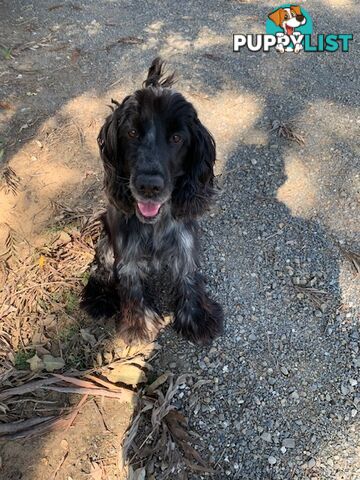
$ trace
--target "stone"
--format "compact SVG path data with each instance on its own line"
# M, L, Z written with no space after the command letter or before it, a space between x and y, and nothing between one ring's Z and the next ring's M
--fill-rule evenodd
M307 463L307 468L311 469L315 467L316 463L316 460L313 458L311 458Z
M269 443L270 441L271 443L272 438L271 434L267 432L263 432L261 436L262 440L264 440L264 441Z
M282 441L282 446L290 449L295 448L295 440L292 438L287 438Z

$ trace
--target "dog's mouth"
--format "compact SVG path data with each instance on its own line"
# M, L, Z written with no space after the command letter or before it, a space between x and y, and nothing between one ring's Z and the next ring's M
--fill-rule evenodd
M286 29L286 30L287 35L292 35L294 31L294 27L288 26L289 25L285 25Z
M137 207L141 215L146 218L151 219L156 217L159 213L162 203L158 202L137 202Z

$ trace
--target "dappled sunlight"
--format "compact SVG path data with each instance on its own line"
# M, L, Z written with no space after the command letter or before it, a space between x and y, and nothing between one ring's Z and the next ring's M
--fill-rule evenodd
M0 192L1 216L0 240L3 244L4 239L8 233L8 224L28 242L35 245L42 242L42 235L48 226L48 222L54 214L51 208L51 201L59 199L61 203L76 203L92 182L99 183L98 191L100 195L102 174L101 166L98 156L97 135L105 117L110 113L109 105L111 97L111 93L100 97L93 92L88 92L71 100L61 108L56 115L46 120L39 128L34 137L12 156L9 161L9 165L20 178L20 184L16 195L8 194L4 190ZM118 90L112 92L122 97L126 94Z
M165 24L165 22L161 20L159 20L153 22L144 29L145 32L151 34L158 34Z
M298 125L306 124L306 120L317 126L308 141L312 143L315 148L318 145L319 150L322 145L334 144L336 140L342 139L347 140L351 135L355 135L359 133L359 124L358 109L354 107L337 104L332 101L319 99L314 102L309 102L308 105L304 105L303 111L297 116L296 120ZM339 121L335 122L328 120L335 116ZM353 146L359 148L359 145L355 143ZM321 144L318 142L321 137Z
M351 440L350 434L353 435L360 431L360 422L357 416L348 423L349 440L342 441L341 448L339 448L339 444L335 433L335 438L330 438L327 443L323 443L318 459L318 464L327 464L331 469L334 474L335 475L330 477L335 480L358 480L359 476L355 474L357 476L353 476L349 473L355 467L358 474L360 473L360 447Z
M335 9L343 9L347 10L355 8L355 0L319 0L326 6L328 6Z
M161 56L165 58L169 58L175 54L183 54L195 51L228 44L229 40L228 35L220 35L207 27L202 27L195 38L185 37L181 32L172 32L167 35L164 40L158 38L157 34L150 36L143 48L143 49L158 48Z
M98 34L101 32L102 28L101 24L95 20L93 20L88 24L84 26L85 30L88 34L89 36L93 36Z
M60 144L57 149L47 151L42 149L30 142L10 160L9 165L21 179L20 186L17 195L6 194L4 190L0 193L1 215L1 224L7 223L21 235L26 241L31 243L36 241L45 220L51 215L49 202L59 194L62 194L64 190L72 188L81 182L81 171L76 166L66 166L66 155L62 150ZM3 224L0 230L7 229Z
M248 34L252 33L256 34L265 33L265 21L260 22L258 16L236 15L228 23L229 29L232 33L237 34Z
M72 427L66 431L53 432L44 437L31 440L31 448L24 448L23 442L9 442L2 449L3 457L7 458L16 455L18 468L22 468L26 473L26 480L36 480L40 478L54 478L54 469L66 460L68 478L78 478L79 470L93 472L94 476L87 474L87 478L114 478L121 480L128 478L126 470L121 471L117 468L118 458L121 453L119 446L128 427L128 420L134 412L134 407L128 404L112 398L91 399L89 398L80 411ZM98 476L102 470L106 476ZM90 464L88 458L94 459Z
M1 221L10 225L30 244L41 244L41 235L48 226L47 222L53 214L50 207L51 201L60 197L62 202L72 204L80 201L80 196L92 183L97 182L99 196L102 176L101 164L98 157L97 135L105 118L110 112L109 105L112 97L120 101L135 87L129 84L114 88L102 95L97 95L94 91L87 92L67 102L56 115L45 121L38 130L35 136L10 158L9 165L21 179L17 196L0 192L0 203L2 204ZM196 92L189 86L188 91L180 89L198 110L200 118L216 138L218 150L217 173L221 173L229 155L236 148L238 141L246 144L265 145L268 135L254 127L262 114L262 101L257 95L241 94L231 89L218 92L214 96ZM3 241L8 232L8 226L3 226L0 232ZM139 88L142 82L142 77L136 84Z
M185 53L189 51L192 47L192 43L190 39L186 38L183 34L178 32L175 32L168 35L163 43L164 44L160 51L160 55L168 58L172 55L179 53ZM157 46L155 43L153 47Z
M217 157L216 174L221 173L226 165L229 156L236 148L239 142L247 144L262 145L266 143L268 137L262 131L258 130L255 126L262 114L262 105L261 98L257 96L249 94L240 94L234 90L223 90L213 96L202 94L196 94L192 92L185 95L194 105L197 108L200 118L215 137L217 144Z
M196 50L199 49L212 47L217 45L228 44L229 40L227 36L220 35L216 33L207 27L202 27L199 32L197 37L193 42L193 46Z
M312 210L316 202L316 189L308 175L306 167L302 160L295 155L292 154L285 157L285 168L286 180L283 185L280 186L277 193L277 199L288 207L292 215L307 218L311 217Z
M316 190L316 195L305 199L306 210L311 207L331 231L345 233L349 235L357 234L359 230L358 204L360 192L360 175L358 169L354 169L354 160L359 154L359 144L352 139L359 137L359 119L357 109L351 106L345 106L324 100L320 100L310 104L296 117L294 125L297 130L303 130L306 124L305 136L305 144L301 149L300 155L302 166L302 171L306 173L307 181L311 191ZM292 183L290 177L279 190L280 195L284 194ZM310 190L305 190L302 196L308 196Z

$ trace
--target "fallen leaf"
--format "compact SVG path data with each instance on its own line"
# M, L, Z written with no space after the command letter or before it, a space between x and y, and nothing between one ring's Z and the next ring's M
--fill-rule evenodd
M92 478L92 480L102 480L103 476L103 469L100 464L99 464L95 462L91 462L90 471L90 475Z
M25 129L29 128L29 125L26 123L24 124L20 127L19 132L20 133Z
M58 370L64 367L65 363L63 359L60 357L54 357L51 355L44 355L43 360L44 366L47 372L53 372L54 370Z
M104 372L104 374L108 380L114 383L122 382L128 385L135 385L146 382L147 378L143 370L141 370L138 366L131 364L118 364L112 369L107 373Z
M40 269L43 269L46 261L44 256L42 254L39 258L38 264L39 264Z
M10 110L14 109L13 105L11 103L3 101L0 101L0 109L6 110Z
M44 368L44 364L42 360L35 354L34 356L27 360L27 363L29 363L30 369L32 371L39 371L43 369Z
M152 342L144 345L140 345L128 346L125 348L123 353L124 357L132 357L139 354L143 356L144 358L148 358L155 350L160 350L161 346L157 343L156 342Z
M81 50L79 48L75 48L72 53L71 56L71 63L73 64L77 63L80 57Z
M63 450L67 451L69 447L67 440L63 439L62 441L61 439L60 445Z
M134 471L132 467L130 465L128 480L145 480L146 476L146 471L143 467L138 469Z
M80 329L80 333L83 340L93 346L97 343L96 339L94 335L90 334L89 329Z
M167 371L169 372L165 372L161 375L152 383L147 387L147 393L150 394L154 392L158 387L165 383L171 374L171 372Z

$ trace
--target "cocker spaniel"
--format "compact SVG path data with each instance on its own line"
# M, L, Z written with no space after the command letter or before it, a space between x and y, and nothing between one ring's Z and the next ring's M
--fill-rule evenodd
M164 78L163 61L158 57L152 63L142 89L127 97L119 104L107 118L97 138L105 173L104 185L109 204L103 219L104 229L97 246L95 258L91 268L89 281L83 292L82 306L94 318L116 316L120 336L129 344L153 340L163 325L163 320L145 286L152 274L165 266L170 270L174 295L174 329L192 342L206 344L223 332L223 312L219 304L210 299L204 288L204 282L199 271L199 254L197 218L207 210L214 193L213 185L215 154L215 140L199 120L195 107L173 88L174 74Z

